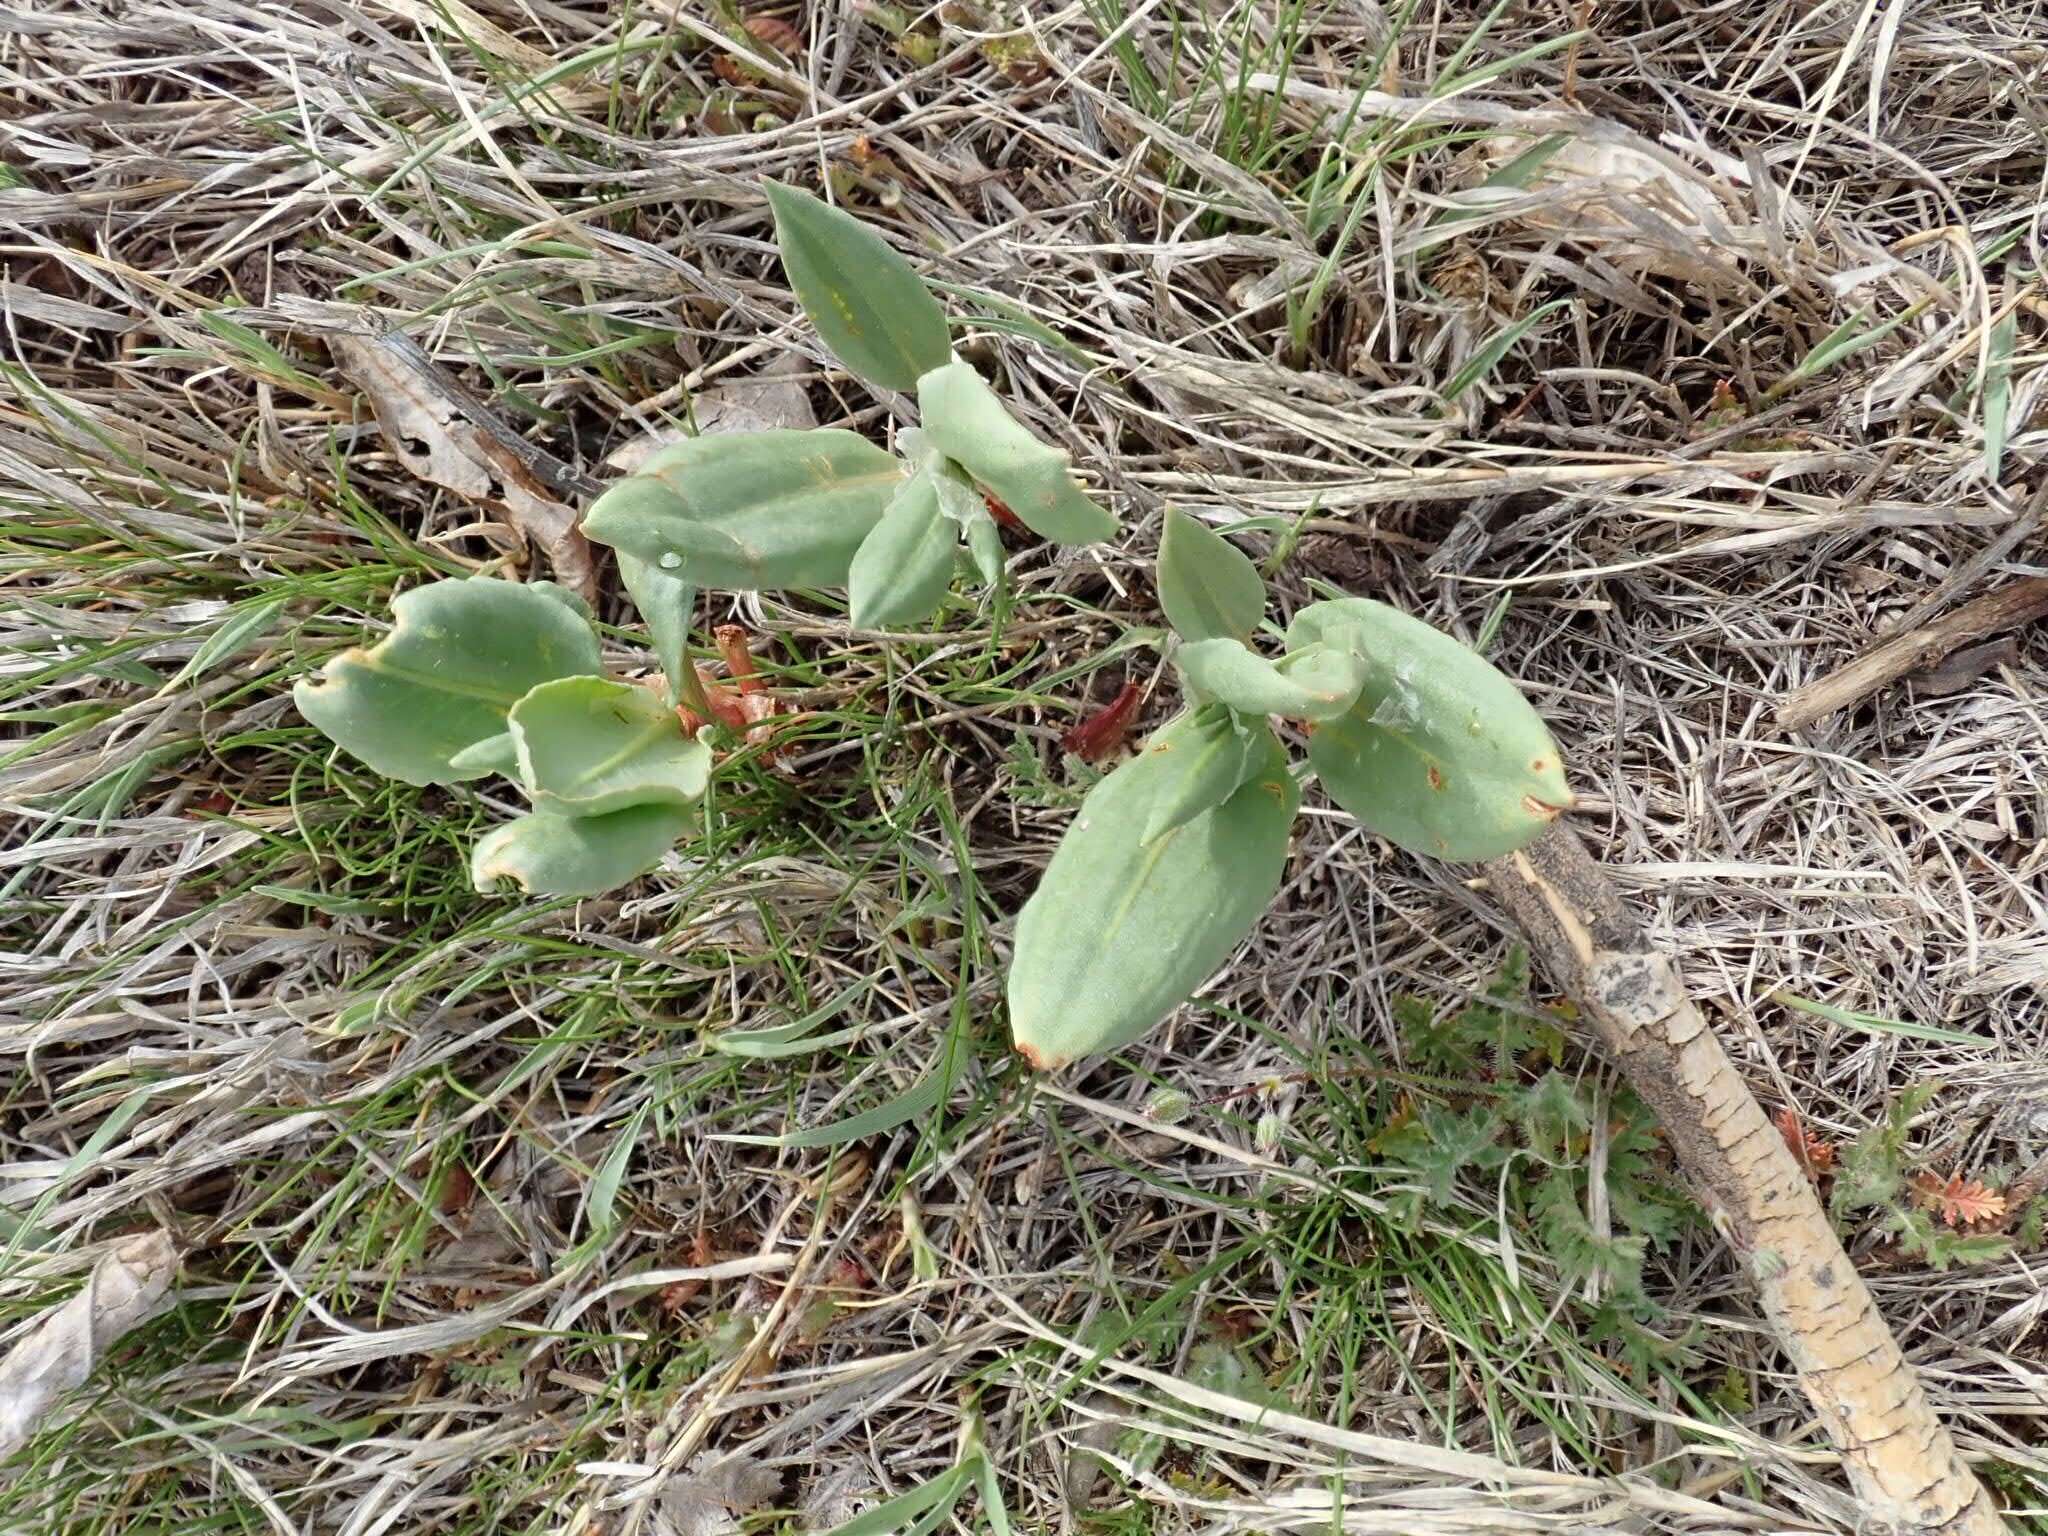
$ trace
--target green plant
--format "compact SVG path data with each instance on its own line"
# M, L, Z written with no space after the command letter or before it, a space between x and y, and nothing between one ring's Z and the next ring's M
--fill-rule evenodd
M1650 1312L1641 1287L1645 1252L1668 1245L1698 1212L1673 1176L1650 1109L1626 1084L1609 1087L1565 1068L1566 1036L1555 1020L1529 1002L1527 956L1517 948L1478 1000L1441 1015L1417 997L1397 998L1394 1009L1408 1070L1440 1097L1434 1102L1408 1095L1372 1139L1376 1153L1403 1176L1406 1187L1390 1192L1397 1220L1478 1211L1495 1225L1507 1221L1519 1248L1544 1254L1573 1285L1597 1276L1605 1303L1640 1316ZM1627 1340L1621 1318L1609 1322Z
M1936 1271L1995 1260L2010 1251L2010 1239L1988 1228L2008 1214L2005 1195L1980 1181L1955 1174L1946 1179L1911 1168L1916 1160L1909 1148L1911 1124L1937 1092L1939 1084L1921 1083L1907 1088L1886 1106L1885 1116L1841 1149L1829 1197L1830 1212L1838 1221L1867 1212L1875 1214L1906 1256L1921 1259Z
M939 608L965 552L989 584L1000 582L1004 564L995 506L1041 536L1059 543L1095 543L1115 533L1115 519L1078 489L1063 456L1015 421L980 374L951 353L946 315L916 272L881 238L852 217L792 187L771 183L767 189L788 281L821 338L854 375L881 389L915 393L923 426L899 434L899 459L849 432L828 429L722 434L692 440L651 456L644 469L598 497L583 522L587 536L618 551L626 584L645 613L651 604L672 608L702 587L847 586L853 624L875 629L920 623Z
M557 585L477 578L439 583L395 599L393 632L378 644L345 652L294 691L302 715L374 771L414 784L452 784L499 772L520 784L533 810L480 839L470 863L475 886L558 896L592 896L646 872L691 824L711 773L711 722L742 732L756 724L743 679L739 700L709 688L690 657L690 620L698 590L847 586L856 626L917 624L941 606L965 548L987 582L1001 581L1004 560L994 505L1054 542L1093 542L1114 533L1115 520L1074 485L1064 456L1018 425L974 368L952 356L945 315L912 267L858 221L789 186L767 189L789 282L824 340L854 374L881 388L916 391L925 426L899 434L900 458L848 430L775 430L696 437L652 455L644 468L597 498L582 522L585 535L614 549L625 588L645 622L668 693L600 676L598 640L582 602Z
M1381 603L1348 597L1310 603L1287 625L1280 659L1270 661L1248 643L1265 610L1264 586L1253 564L1218 534L1183 514L1169 512L1158 564L1160 602L1180 642L1175 655L1191 706L1089 793L1018 921L1008 992L1013 1038L1027 1060L1046 1069L1138 1039L1187 998L1244 938L1279 888L1300 790L1270 716L1297 722L1308 735L1307 761L1333 800L1366 827L1410 851L1459 861L1497 857L1528 842L1571 802L1556 744L1514 684L1463 644Z
M601 676L599 642L581 599L550 582L519 584L480 576L413 589L393 601L393 631L373 646L346 651L328 663L320 680L297 683L294 698L302 715L375 771L415 785L451 784L502 773L523 787L533 810L481 838L471 856L472 879L484 891L508 881L527 891L569 896L597 894L646 870L687 827L709 778L710 748L685 731L679 714L649 689Z

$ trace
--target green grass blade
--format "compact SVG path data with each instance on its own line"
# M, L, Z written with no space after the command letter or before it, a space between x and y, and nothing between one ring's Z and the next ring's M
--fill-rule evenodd
M1905 1020L1894 1019L1847 1009L1803 997L1781 989L1772 995L1775 1000L1789 1007L1846 1028L1872 1034L1885 1034L1980 1049L1990 1048L1997 1043L1986 1038Z
M931 1479L864 1512L832 1529L826 1536L887 1536L919 1528L927 1516L942 1518L957 1500L973 1476L980 1458L972 1462L961 1463Z
M591 1181L588 1200L589 1227L594 1232L603 1232L611 1227L617 1198L642 1130L652 1107L651 1102L642 1106L618 1137Z
M161 688L160 693L168 693L205 675L246 648L248 644L271 628L287 599L279 597L265 600L245 608L232 616L203 642L177 674Z
M1863 307L1827 335L1786 375L1766 391L1765 399L1775 399L1799 384L1825 371L1851 356L1874 345L1901 325L1921 313L1931 301L1921 300L1874 326L1869 324L1871 306Z
M808 1052L836 1042L813 1034L819 1027L844 1013L852 1004L872 990L876 983L871 979L864 979L846 988L814 1010L786 1024L755 1030L732 1030L714 1034L709 1041L712 1049L721 1053L751 1058L772 1059ZM853 1030L834 1033L848 1038L866 1026L856 1026Z
M798 1149L831 1148L891 1130L937 1107L944 1099L948 1074L944 1066L933 1068L912 1087L874 1107L822 1126L772 1136L735 1134L717 1138L734 1143Z
M1548 302L1515 322L1484 344L1457 372L1443 388L1443 398L1447 405L1455 403L1465 391L1488 376L1512 348L1547 316L1570 305L1570 298L1560 298Z

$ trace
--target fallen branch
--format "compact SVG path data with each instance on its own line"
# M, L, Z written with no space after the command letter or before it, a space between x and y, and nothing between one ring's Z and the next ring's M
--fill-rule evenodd
M1782 729L1794 730L1849 707L1875 691L1907 675L1936 664L1962 648L2048 616L2048 577L2033 577L2004 586L1964 604L1943 617L1886 638L1863 655L1788 696L1776 710L1776 720Z
M1834 1443L1875 1530L1955 1536L2002 1536L2005 1527L1929 1403L1793 1156L1688 996L1675 963L1647 942L1613 886L1570 827L1559 822L1528 848L1486 865L1491 889L1521 928L1540 963L1578 1005L1639 1095L1653 1108L1679 1162L1731 1245L1745 1259L1769 1320Z

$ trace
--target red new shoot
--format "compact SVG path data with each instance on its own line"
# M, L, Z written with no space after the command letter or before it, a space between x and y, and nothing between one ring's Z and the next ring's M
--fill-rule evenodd
M1098 762L1109 756L1122 745L1142 693L1136 683L1126 683L1109 703L1072 727L1061 736L1061 745L1065 751L1088 762Z

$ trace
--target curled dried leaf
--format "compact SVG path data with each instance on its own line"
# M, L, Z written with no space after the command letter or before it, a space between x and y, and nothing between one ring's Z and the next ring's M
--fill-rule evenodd
M1141 696L1141 691L1136 683L1126 683L1108 704L1093 712L1062 735L1061 744L1065 751L1088 762L1097 762L1111 755L1123 742Z
M721 54L712 61L713 73L729 86L757 90L767 83L767 76L760 70L732 54Z
M63 1395L83 1385L118 1338L146 1319L168 1290L178 1268L178 1252L169 1234L160 1231L118 1242L97 1264L83 1289L43 1315L0 1361L0 1461L24 1445Z
M487 405L408 337L395 333L364 336L337 332L328 341L337 366L364 392L387 446L412 474L498 513L523 540L543 548L558 578L587 600L594 600L597 588L591 554L571 503L582 488L573 472L511 431Z
M1488 143L1483 157L1490 167L1484 190L1497 198L1518 195L1511 223L1598 255L1619 269L1684 279L1712 289L1746 289L1743 267L1764 258L1770 245L1741 165L1707 151L1691 158L1647 141L1556 135L1537 140L1509 133Z
M764 14L750 14L743 19L741 25L748 36L787 57L799 56L805 49L805 37L794 25L780 17Z
M714 637L728 673L739 693L744 696L763 692L764 686L756 669L747 633L741 625L718 625L714 631Z
M1811 1181L1818 1182L1819 1178L1833 1169L1836 1153L1835 1145L1812 1133L1795 1110L1788 1106L1779 1110L1772 1119L1788 1149Z

